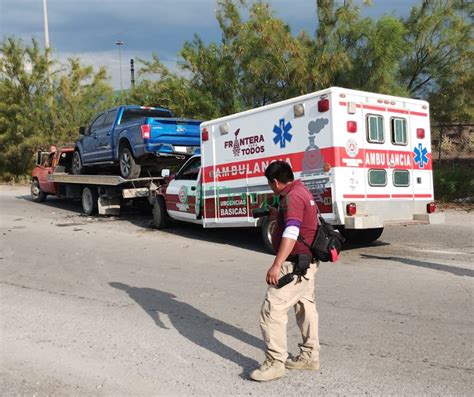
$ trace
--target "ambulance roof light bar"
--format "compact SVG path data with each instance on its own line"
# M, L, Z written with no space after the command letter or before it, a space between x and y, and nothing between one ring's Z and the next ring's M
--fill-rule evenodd
M318 101L318 110L320 113L328 111L330 107L329 100L327 97L324 97Z

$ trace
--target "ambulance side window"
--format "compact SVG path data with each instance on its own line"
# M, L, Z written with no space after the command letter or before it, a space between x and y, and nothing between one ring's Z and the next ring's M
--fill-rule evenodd
M409 171L405 170L394 170L393 173L393 182L394 186L399 187L406 187L410 185L410 176Z
M183 169L182 169L175 179L180 180L197 180L201 166L201 161L200 157L198 157L194 159Z
M395 118L391 118L391 131L392 143L395 145L407 145L407 124L406 119L402 118L397 118L393 117Z
M384 128L383 117L379 115L375 115L371 114L372 115L367 115L367 138L369 142L374 143L384 143Z
M382 187L387 185L387 175L386 170L382 169L370 169L368 172L368 177L369 185L371 186L378 187Z

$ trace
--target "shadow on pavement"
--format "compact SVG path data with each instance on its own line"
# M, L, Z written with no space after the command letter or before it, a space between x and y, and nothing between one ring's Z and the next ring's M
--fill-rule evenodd
M435 263L404 258L396 257L385 257L363 254L361 254L361 257L369 259L375 259L384 260L395 261L409 265L447 272L459 276L474 277L474 271L469 269L454 266L450 266L442 264Z
M242 354L221 342L215 336L215 332L223 333L239 340L244 343L264 351L265 346L261 340L232 325L223 322L204 313L187 303L178 300L176 296L170 293L155 289L134 287L118 282L112 282L108 284L114 288L124 291L143 308L146 313L151 317L157 326L163 329L168 329L160 318L160 314L167 315L175 329L183 336L192 342L242 367L241 377L247 379L250 371L258 366L258 362Z

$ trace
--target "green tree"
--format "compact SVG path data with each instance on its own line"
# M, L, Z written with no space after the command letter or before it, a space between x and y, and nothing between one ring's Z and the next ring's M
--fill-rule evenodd
M47 148L51 145L72 142L77 138L78 127L86 123L95 112L111 105L113 101L112 90L106 81L106 74L104 68L95 73L91 67L82 67L77 59L71 59L66 67L59 67L57 62L51 61L51 54L40 50L37 42L33 39L30 46L25 46L20 40L10 37L0 43L0 175L7 178L15 178L30 173L34 151L40 148Z

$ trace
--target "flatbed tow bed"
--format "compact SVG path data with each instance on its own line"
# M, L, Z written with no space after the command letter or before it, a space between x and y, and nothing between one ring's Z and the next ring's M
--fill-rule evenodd
M153 191L157 189L163 179L162 177L144 177L127 180L117 175L76 175L59 172L48 174L48 181L54 183L58 184L59 192L58 196L68 198L77 199L81 198L84 213L90 215L97 213L104 215L119 215L121 206L124 200L129 200L142 198L147 199Z

